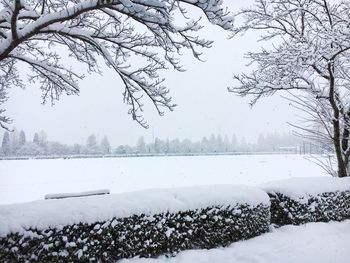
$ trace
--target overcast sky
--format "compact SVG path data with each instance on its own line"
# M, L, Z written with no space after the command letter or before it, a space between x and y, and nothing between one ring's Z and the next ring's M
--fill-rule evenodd
M257 50L262 46L257 41L259 33L228 39L228 33L217 27L205 23L206 27L200 34L215 41L212 48L203 52L203 62L198 61L189 54L185 53L182 60L183 64L187 71L183 73L177 72L172 69L161 75L166 78L166 84L169 88L174 101L178 105L173 112L165 112L164 117L159 117L154 109L148 105L145 109L145 117L151 127L146 131L127 114L128 107L124 104L122 96L123 86L117 75L111 70L105 67L103 75L88 75L80 84L81 91L80 96L62 96L61 100L54 106L41 104L41 92L35 84L28 84L25 90L14 87L10 92L10 98L6 105L8 116L14 119L13 126L25 130L30 140L35 131L44 130L48 135L48 140L55 140L69 144L78 143L84 144L88 136L93 133L100 138L107 135L112 145L116 146L120 144L135 144L138 137L144 136L147 142L151 142L153 133L155 137L164 138L174 138L198 140L212 133L231 136L235 134L239 138L244 137L249 141L254 141L260 133L275 132L287 132L292 129L287 123L296 119L295 111L285 100L278 96L261 100L251 109L248 104L249 98L241 98L229 93L226 88L233 84L232 74L250 70L246 65L248 61L243 58L246 52ZM234 10L251 2L251 1L228 1L229 7Z

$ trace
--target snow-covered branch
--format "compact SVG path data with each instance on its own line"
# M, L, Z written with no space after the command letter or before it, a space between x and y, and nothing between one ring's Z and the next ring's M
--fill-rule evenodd
M338 165L338 175L341 177L350 175L349 164L350 107L349 103L350 97L350 1L307 0L256 0L254 6L242 10L234 16L243 20L242 24L233 28L233 36L252 30L258 30L263 32L261 39L267 41L273 41L273 47L268 50L264 49L259 52L248 53L247 57L255 68L251 73L234 75L235 85L228 90L241 96L252 96L252 105L262 97L272 95L278 92L297 92L299 97L301 92L306 96L301 99L291 99L298 109L310 113L307 120L321 128L316 133L315 126L308 126L304 120L305 126L296 126L306 133L309 138L330 143L337 157Z
M15 69L19 63L26 63L34 72L30 80L39 82L44 92L44 98L57 99L62 92L70 94L79 92L77 81L83 77L71 69L65 67L61 61L59 51L68 50L71 56L88 67L89 72L101 72L98 62L98 57L102 57L106 64L118 74L125 85L124 100L130 107L129 114L143 126L148 127L142 116L144 97L149 98L161 115L164 107L172 110L175 106L172 102L167 88L163 86L163 80L157 72L170 66L178 70L183 70L179 60L182 49L189 49L196 58L200 59L201 49L210 47L212 42L201 38L196 34L202 27L199 19L190 18L189 12L194 9L200 9L205 17L213 24L227 30L231 30L233 19L223 6L223 0L154 0L150 1L142 0L84 0L80 1L48 0L37 1L31 0L0 0L0 63L11 63ZM142 61L138 67L129 61L140 57ZM19 76L14 74L13 78L20 82Z

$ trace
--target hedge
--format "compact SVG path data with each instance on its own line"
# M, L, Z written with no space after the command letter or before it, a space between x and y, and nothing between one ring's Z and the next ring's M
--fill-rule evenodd
M66 226L61 229L49 229L42 231L32 229L24 234L14 233L0 239L0 262L95 262L99 261L112 262L118 259L133 257L137 255L143 257L154 257L161 254L171 255L184 249L203 248L213 248L219 246L225 246L235 241L245 239L259 235L267 231L269 224L269 206L262 205L252 208L246 205L242 205L235 207L212 207L201 210L159 214L151 216L147 215L134 216L120 219L116 218L109 221L92 224L78 224Z
M271 206L271 224L283 225L292 224L296 225L311 222L317 222L340 221L350 219L350 178L295 178L287 180L279 181L269 183L262 186L270 196Z
M236 241L251 238L267 232L271 223L279 225L335 221L350 219L350 178L341 179L331 178L295 178L293 179L272 182L262 186L266 193L257 188L238 186L221 186L203 187L169 190L156 190L98 197L85 197L62 200L50 200L10 206L0 206L0 262L114 262L120 259L138 256L143 257L155 257L162 254L171 256L182 250L210 248L228 245Z
M264 201L257 205L238 203L230 205L217 205L177 212L169 211L161 213L132 215L127 217L114 217L108 220L90 223L78 223L57 227L51 227L44 229L29 228L24 231L11 232L4 236L0 236L0 262L114 262L119 259L138 256L143 257L155 257L161 254L174 255L181 250L190 249L212 248L220 246L226 246L235 241L247 239L261 234L268 231L270 222L270 205ZM218 196L221 188L217 188ZM268 202L268 195L264 194Z

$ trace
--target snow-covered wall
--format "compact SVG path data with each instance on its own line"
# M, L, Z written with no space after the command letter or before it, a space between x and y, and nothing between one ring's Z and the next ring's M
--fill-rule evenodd
M269 194L271 201L271 222L279 225L292 224L300 224L310 222L327 222L332 220L339 221L350 218L350 177L344 178L331 178L322 177L318 178L295 178L267 183L260 187Z
M152 257L161 254L172 255L184 249L209 248L228 245L232 242L256 236L269 230L269 224L296 224L319 221L342 220L350 218L350 178L295 178L263 184L260 188L244 186L221 185L171 189L156 189L129 193L38 201L23 204L0 206L0 262L114 262L118 259L137 256Z
M20 261L45 262L96 261L111 262L117 259L132 257L137 255L148 257L160 254L172 254L184 249L199 248L209 248L228 245L234 241L245 239L255 236L267 231L270 223L270 203L268 195L260 189L244 186L219 185L174 189L154 190L112 195L40 201L24 204L0 206L0 256L1 262L15 262Z

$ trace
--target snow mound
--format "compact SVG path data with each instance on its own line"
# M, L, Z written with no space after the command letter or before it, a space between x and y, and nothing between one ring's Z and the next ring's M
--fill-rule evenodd
M315 177L311 178L305 177L307 178L293 178L265 183L259 186L264 190L269 193L279 193L289 197L297 201L301 199L305 199L311 196L319 195L325 193L333 192L350 191L350 177L343 178L321 177Z
M7 205L0 206L0 236L5 236L11 233L24 233L30 229L43 230L49 228L60 228L64 226L80 223L87 223L102 222L114 218L120 218L144 214L149 215L167 212L174 212L192 210L215 206L234 206L238 204L246 204L250 206L257 206L260 204L269 205L270 201L268 195L263 191L254 187L234 185L214 185L210 186L203 186L183 188L163 189L157 189L119 194L70 198L53 200L44 200L21 204Z
M118 261L118 263L214 263L251 263L255 262L264 263L278 262L289 263L306 263L310 262L325 263L335 262L338 263L349 263L349 249L348 242L350 239L350 220L340 222L318 223L309 223L302 226L284 226L262 235L248 240L234 243L230 246L225 248L205 249L190 250L181 252L175 257L170 258L165 256L151 259L145 258L135 258Z

